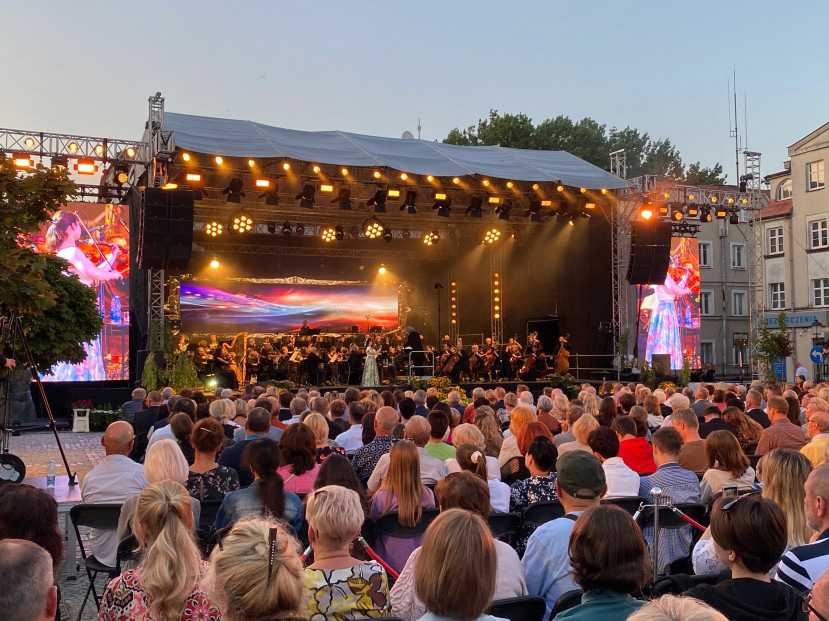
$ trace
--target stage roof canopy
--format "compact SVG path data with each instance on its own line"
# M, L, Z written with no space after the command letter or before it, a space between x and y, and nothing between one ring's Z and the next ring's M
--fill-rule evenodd
M519 181L540 182L559 182L572 187L620 189L629 185L626 181L565 151L526 150L496 146L459 146L421 140L371 136L340 131L304 131L275 127L249 121L197 116L166 112L165 127L174 130L175 147L202 153L245 158L287 158L324 164L364 167L383 167L416 174L446 177L475 175Z

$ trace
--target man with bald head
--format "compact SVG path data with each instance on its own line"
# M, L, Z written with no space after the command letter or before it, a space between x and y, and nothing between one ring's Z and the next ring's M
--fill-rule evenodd
M352 460L352 464L357 475L364 483L370 477L381 456L389 452L392 444L392 433L399 420L399 416L395 408L384 406L376 411L374 422L375 437L372 441L356 450Z
M448 473L448 466L445 462L428 454L424 449L430 438L431 427L427 419L422 416L414 415L406 422L404 432L404 439L412 441L417 447L419 455L421 482L425 485L434 485L440 480L446 477ZM386 453L380 457L367 483L368 492L373 495L380 487L388 471L390 458L390 454Z
M776 579L788 585L802 595L806 595L812 588L816 580L829 569L829 464L823 464L812 471L806 480L805 489L804 507L808 526L818 534L816 539L811 543L795 547L784 553L778 566Z
M822 411L815 411L810 417L806 426L807 434L810 439L809 443L802 447L800 450L810 461L813 467L817 467L826 461L826 451L829 446L829 413Z
M31 541L16 539L5 539L0 542L0 604L4 621L52 621L57 613L58 596L53 577L52 558L44 549Z
M138 494L146 485L142 465L129 458L135 440L132 426L124 421L115 421L108 426L101 440L106 456L81 479L81 494L84 503L114 503L121 504L129 498ZM118 541L114 530L99 530L92 530L90 537L92 553L98 561L110 566L115 564Z

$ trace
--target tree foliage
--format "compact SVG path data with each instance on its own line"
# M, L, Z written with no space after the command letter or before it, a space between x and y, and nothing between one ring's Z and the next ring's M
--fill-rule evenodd
M82 344L94 338L100 331L101 321L96 305L94 291L81 283L78 277L67 274L68 264L56 256L38 254L27 244L27 236L35 232L74 192L74 185L64 170L38 169L26 174L20 174L9 159L0 154L0 314L17 313L21 318L35 363L42 371L61 361L78 363L86 357Z
M519 148L553 150L564 150L604 169L608 167L609 152L621 149L625 150L629 178L644 175L660 175L695 184L702 183L695 179L703 179L705 183L725 183L725 177L719 162L710 168L703 168L699 162L690 166L686 172L679 150L668 138L655 139L635 128L609 128L588 116L575 122L565 115L545 119L536 124L525 114L501 113L492 109L487 117L464 129L453 128L444 140L446 144L469 145L496 145Z

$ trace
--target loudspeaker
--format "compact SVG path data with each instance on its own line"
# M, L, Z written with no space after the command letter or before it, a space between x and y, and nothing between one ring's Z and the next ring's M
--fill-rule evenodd
M137 259L139 269L186 269L191 255L193 238L193 212L194 192L185 189L167 190L157 188L147 188L142 197L141 216L139 222L139 240Z
M627 276L628 282L632 284L660 284L664 282L669 264L671 240L671 223L666 221L633 221L631 225L631 237L630 258Z

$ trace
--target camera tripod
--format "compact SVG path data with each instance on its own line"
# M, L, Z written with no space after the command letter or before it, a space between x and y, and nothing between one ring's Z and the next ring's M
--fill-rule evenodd
M57 430L56 423L47 395L31 353L25 333L19 316L14 313L0 317L0 346L6 351L10 353L12 358L17 359L14 352L18 351L23 355L21 364L29 369L36 384L52 431L68 476L68 482L71 487L77 484L76 474L71 471ZM0 392L3 401L0 410L0 483L9 482L21 482L25 477L26 470L25 463L18 457L9 452L11 430L8 426L11 408L10 391L10 375L14 372L9 369L0 374Z

